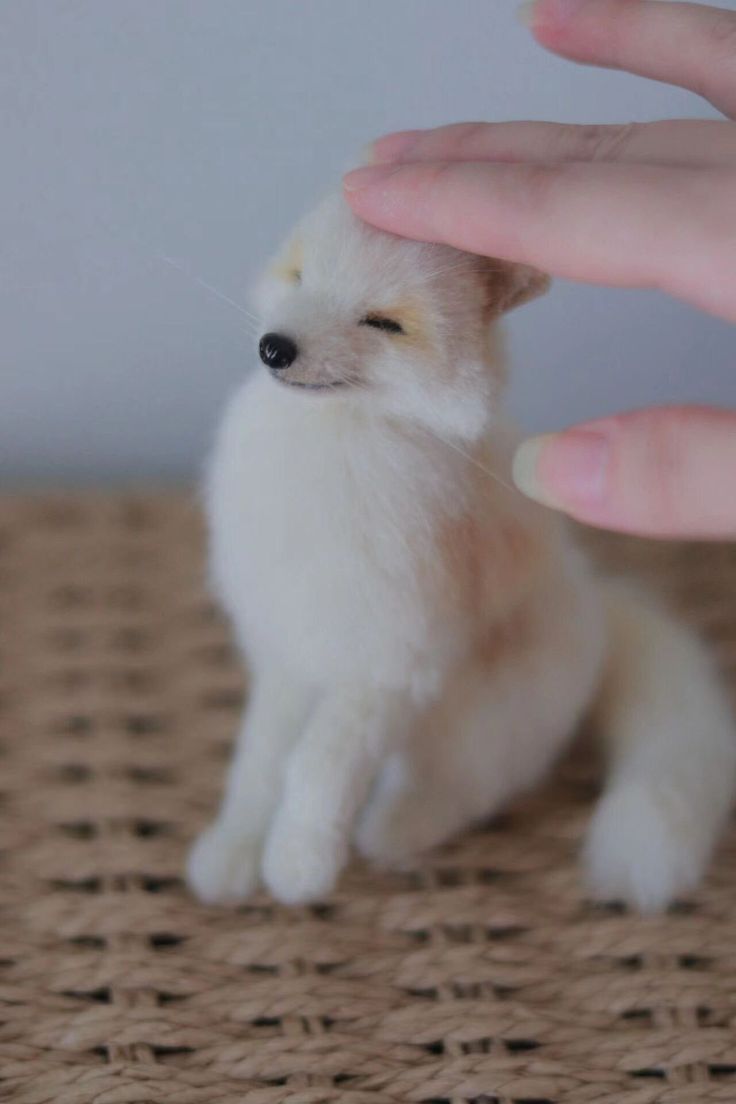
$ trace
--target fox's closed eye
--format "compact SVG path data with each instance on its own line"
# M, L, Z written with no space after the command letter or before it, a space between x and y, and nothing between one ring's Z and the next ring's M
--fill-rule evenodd
M375 314L369 314L360 319L360 324L369 326L389 333L400 334L405 333L402 325L394 319L388 317Z

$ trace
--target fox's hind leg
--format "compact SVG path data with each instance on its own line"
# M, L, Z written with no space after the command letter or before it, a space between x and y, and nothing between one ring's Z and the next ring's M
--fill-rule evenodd
M468 826L495 813L516 795L537 783L572 736L592 696L603 660L604 634L599 605L583 585L579 595L559 593L540 602L529 612L518 647L489 661L480 657L456 675L443 700L422 718L405 750L389 759L363 813L357 836L358 847L365 855L385 865L402 865Z

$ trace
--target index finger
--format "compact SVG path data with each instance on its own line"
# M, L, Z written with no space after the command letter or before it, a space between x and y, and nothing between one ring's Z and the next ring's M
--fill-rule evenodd
M711 170L620 164L516 164L439 162L419 162L361 168L345 178L346 196L355 213L373 225L405 237L448 244L464 250L528 264L556 275L588 282L631 287L656 286L723 317L736 320L736 288L733 281L733 235L730 228L736 224L736 173L733 169Z
M706 98L727 115L736 116L736 12L693 3L665 2L661 0L538 0L527 8L527 21L540 44L561 55L584 63L625 70L646 77L686 88Z

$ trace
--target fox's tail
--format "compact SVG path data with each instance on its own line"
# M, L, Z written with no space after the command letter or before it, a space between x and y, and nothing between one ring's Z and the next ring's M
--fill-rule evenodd
M610 631L610 648L608 665L596 707L596 728L602 732L610 764L605 791L593 820L587 846L587 863L591 884L598 895L626 899L648 912L663 908L679 893L689 890L698 882L731 806L736 788L736 732L733 718L707 650L694 633L628 584L607 581L603 585Z

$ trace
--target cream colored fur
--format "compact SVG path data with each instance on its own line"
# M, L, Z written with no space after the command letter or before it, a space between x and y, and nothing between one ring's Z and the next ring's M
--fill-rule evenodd
M251 674L250 697L220 814L191 851L189 883L205 901L240 901L262 881L277 898L290 904L319 898L331 891L353 843L379 863L401 864L497 809L541 778L573 735L583 715L593 707L611 759L609 779L591 829L586 855L591 890L655 910L697 883L732 800L736 765L733 725L701 644L642 595L598 578L555 517L510 488L507 471L516 436L501 408L503 356L495 324L498 314L543 290L544 280L533 271L379 233L358 222L335 195L309 216L261 282L256 299L264 330L289 335L300 351L291 366L272 375L260 365L229 403L210 464L206 486L213 586L230 617ZM400 334L375 325L383 317L402 325Z

